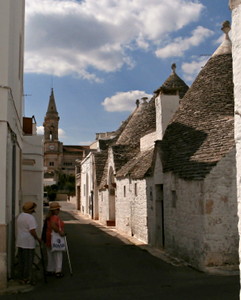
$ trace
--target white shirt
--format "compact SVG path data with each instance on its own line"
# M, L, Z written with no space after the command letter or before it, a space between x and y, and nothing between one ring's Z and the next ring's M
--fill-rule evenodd
M37 224L35 219L33 215L26 213L23 212L18 216L17 221L17 239L16 246L21 248L28 249L34 249L36 245L36 243L35 238L31 235L30 230L35 229L37 228Z

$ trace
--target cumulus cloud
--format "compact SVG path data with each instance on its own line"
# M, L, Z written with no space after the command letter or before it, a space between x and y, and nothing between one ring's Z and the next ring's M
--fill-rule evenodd
M66 134L64 130L60 128L58 130L58 134L60 139L62 138L66 138ZM42 126L37 126L37 134L39 135L43 135L44 133L44 127Z
M37 126L37 134L39 135L43 135L44 133L44 127L42 126Z
M209 58L209 56L203 56L205 57L200 57L196 60L191 61L193 62L187 63L183 63L182 65L182 69L184 73L184 79L188 81L193 81L200 71L203 66L204 68L204 66Z
M102 104L104 107L106 111L111 112L133 111L136 105L136 101L137 99L141 99L143 97L148 97L149 99L153 96L150 94L148 94L143 91L134 90L134 91L123 92L119 92L114 95L115 96L105 98Z
M192 32L192 36L188 38L182 39L184 38L176 38L173 42L168 45L164 47L159 49L155 52L157 57L164 58L176 56L177 57L183 56L185 51L186 51L192 47L200 45L207 37L209 37L214 34L214 32L208 29L201 26L199 26Z
M83 1L71 0L26 0L26 12L25 71L29 73L39 73L60 76L73 74L89 80L101 81L95 74L95 70L107 72L113 72L119 70L124 66L133 67L135 63L131 52L138 48L147 50L158 44L167 34L180 29L192 22L198 20L203 9L203 5L193 0L140 0L136 1L122 0L101 0L97 1L87 0Z

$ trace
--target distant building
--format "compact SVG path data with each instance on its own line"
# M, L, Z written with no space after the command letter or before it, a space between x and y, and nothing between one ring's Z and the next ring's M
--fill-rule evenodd
M59 125L59 115L56 106L54 92L52 88L48 106L48 107L43 125L44 127L44 165L45 169L44 176L44 185L51 185L51 179L53 184L58 182L59 175L63 174L70 175L75 175L75 170L76 160L82 160L89 152L90 146L63 145L63 143L59 141L58 135Z

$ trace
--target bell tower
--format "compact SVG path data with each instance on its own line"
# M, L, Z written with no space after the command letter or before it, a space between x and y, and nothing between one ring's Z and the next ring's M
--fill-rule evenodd
M53 88L52 87L49 101L48 108L45 117L43 125L44 129L44 164L46 168L47 166L47 172L51 172L57 170L61 165L62 153L63 149L61 141L60 143L58 138L59 118L60 120L59 115L57 111L54 94Z
M45 142L51 142L58 141L58 129L59 117L56 106L55 101L53 89L52 87L51 92L48 108L45 118L43 126L44 126L44 136Z

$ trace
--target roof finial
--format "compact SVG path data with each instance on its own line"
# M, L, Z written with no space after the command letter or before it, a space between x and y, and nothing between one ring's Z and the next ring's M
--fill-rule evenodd
M232 44L228 34L231 29L230 22L228 21L224 21L222 25L221 31L222 30L224 32L225 36L224 41L222 43L213 54L212 56L222 55L225 54L231 54L232 52Z
M224 21L222 25L222 26L221 30L226 34L226 37L231 29L231 26L229 21Z
M173 74L176 74L176 64L174 62L171 66L171 68L173 72Z
M142 104L147 104L147 101L148 97L142 97L141 100L142 98L143 102Z

